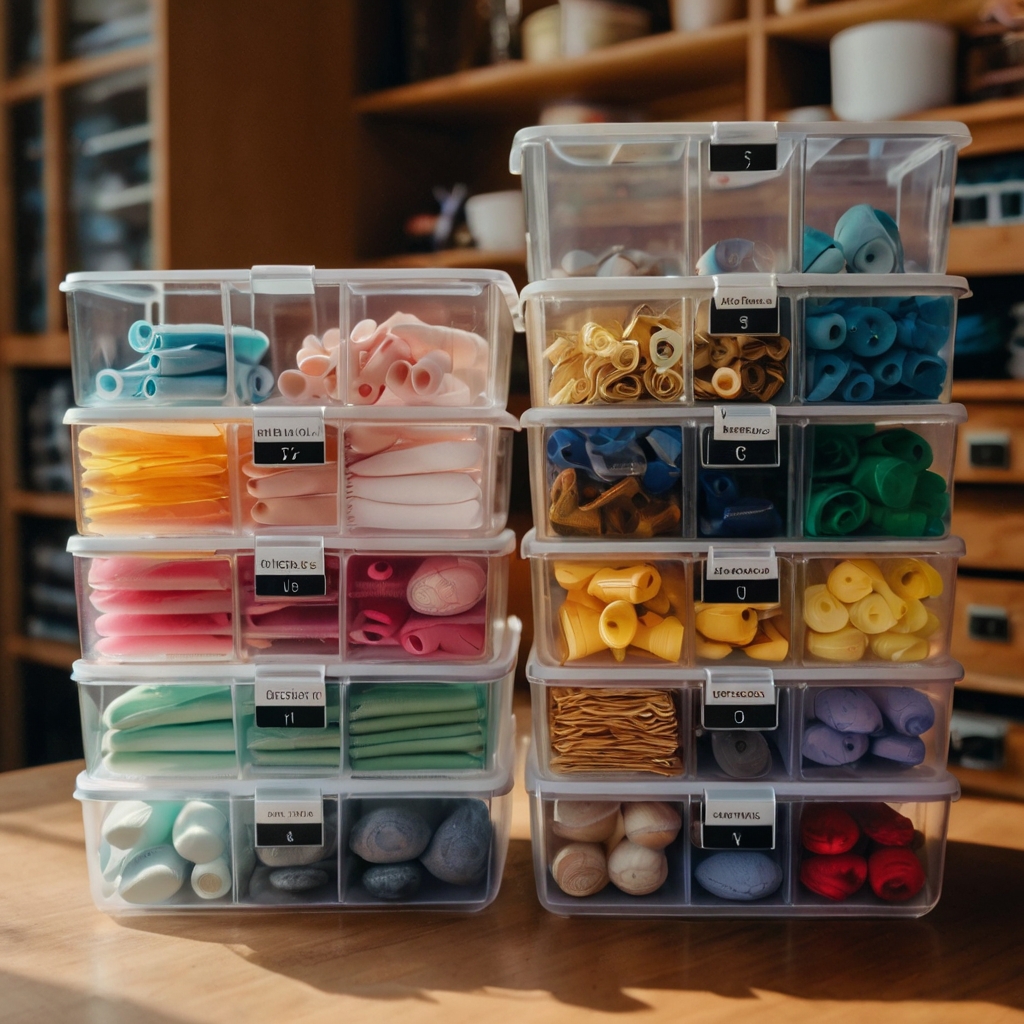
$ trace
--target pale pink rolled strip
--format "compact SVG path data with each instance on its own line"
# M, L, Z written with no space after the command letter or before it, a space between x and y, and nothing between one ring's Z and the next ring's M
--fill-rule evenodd
M297 638L314 640L339 639L340 633L339 610L337 604L329 605L294 605L264 614L258 612L258 605L252 607L247 614L244 634L258 639Z
M385 383L388 370L395 362L410 359L411 355L409 347L405 342L389 333L373 350L368 352L364 363L360 353L360 365L350 388L350 399L357 404L373 404L378 400L385 389Z
M177 559L159 561L129 555L94 558L89 565L88 582L93 589L202 590L231 589L231 571L229 563L223 559Z
M355 617L348 634L350 642L371 645L395 645L399 643L397 635L411 612L402 600L383 600L360 610Z
M227 614L177 614L155 615L120 613L110 613L97 616L94 629L102 636L193 635L230 635L232 631L231 617Z
M476 442L466 440L425 444L406 448L389 450L349 465L348 470L352 475L382 477L460 471L480 468L483 458L482 446Z
M478 561L469 558L449 555L427 557L412 575L407 588L407 599L410 607L415 613L431 616L449 616L462 614L475 607L484 595L487 585L487 575L485 567Z
M485 610L482 603L471 611L460 615L437 619L425 616L411 615L400 631L399 638L403 647L408 653L419 656L429 656L439 651L449 655L462 656L481 656L485 649Z
M381 502L360 498L349 498L347 504L347 520L350 526L364 528L374 528L388 530L419 531L468 530L477 528L482 525L482 506L479 499L452 504L420 506Z
M337 525L338 509L338 496L335 492L328 494L306 494L298 497L294 496L267 498L255 503L250 512L252 520L261 525L284 526L333 526Z
M130 636L102 637L95 645L96 652L106 658L133 660L180 660L192 658L230 657L234 651L231 636L176 636L158 635L154 636Z
M114 590L100 591L90 593L90 602L97 611L147 615L178 614L203 614L230 613L232 609L232 596L230 591L208 591Z
M427 473L393 477L364 477L352 475L348 478L347 490L348 496L395 504L421 505L448 504L481 499L483 493L478 483L468 473Z
M242 465L243 474L247 476L247 491L251 496L261 499L308 495L323 495L338 491L338 466L336 462L329 462L319 466L298 466L287 468L275 468L272 473L263 473L264 467L255 467L250 461Z
M469 369L487 361L488 342L478 334L453 327L428 324L418 320L407 319L390 325L390 332L407 343L415 359L419 359L433 351L441 351L450 356L454 370Z
M465 440L469 431L465 428L450 427L405 429L383 424L364 425L352 424L345 428L345 446L351 453L361 455L372 455L385 451L402 443L402 447L411 447L431 443Z
M278 387L284 397L292 402L309 401L320 398L330 398L336 387L336 377L333 373L325 376L310 376L297 369L289 369L282 372L278 379Z
M450 374L452 368L451 357L442 352L430 352L415 363L404 360L398 360L389 367L385 380L387 387L404 399L408 396L408 400L413 403L419 398L426 398L436 393L442 384L446 375Z

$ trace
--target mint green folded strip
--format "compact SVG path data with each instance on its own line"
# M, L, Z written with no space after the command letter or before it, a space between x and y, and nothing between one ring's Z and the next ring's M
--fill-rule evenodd
M386 771L403 771L424 769L445 770L483 768L483 757L466 754L447 753L449 754L429 754L388 756L365 758L350 758L352 770L359 772Z
M111 701L103 712L103 725L109 729L123 729L232 719L232 703L230 686L141 685L132 688Z
M214 721L210 722L107 731L103 739L103 750L113 752L235 752L234 730L231 721Z
M103 765L111 773L122 775L172 776L183 775L234 775L237 771L237 761L234 753L115 752L104 755Z
M246 746L251 751L282 751L320 749L332 749L336 751L340 749L340 729L336 726L323 729L289 728L264 728L250 727L246 734Z
M447 737L402 741L378 745L353 751L351 756L363 756L367 755L384 757L390 755L447 752L457 752L483 755L483 741L481 735L460 737Z
M479 724L472 723L467 725L435 726L423 728L398 730L350 738L350 748L362 750L390 743L408 741L466 737L470 736L478 737L482 744L484 732Z
M483 703L480 686L472 685L442 684L428 687L383 684L349 696L349 716L352 721L356 720L406 714L415 714L448 711L461 711L479 707Z
M397 715L351 722L348 729L350 736L365 735L383 732L429 726L480 722L486 719L486 711L483 707L469 710L456 712L444 712L421 714Z
M340 750L335 750L296 750L292 751L276 750L250 750L252 764L261 767L340 767Z

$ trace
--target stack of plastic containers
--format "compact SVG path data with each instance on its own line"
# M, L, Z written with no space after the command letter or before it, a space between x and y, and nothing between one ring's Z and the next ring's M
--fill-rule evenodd
M507 851L514 730L510 704L521 624L506 616L510 429L518 426L505 410L517 296L508 275L486 271L321 271L308 267L258 267L246 272L77 273L66 280L77 408L70 412L80 536L73 541L84 659L77 664L87 768L78 781L93 897L108 912L279 906L295 908L404 907L479 910L496 896Z
M962 671L947 655L960 540L948 536L955 434L965 410L948 403L957 300L967 292L965 280L944 276L956 151L970 140L962 124L708 124L574 126L526 129L515 138L510 167L524 178L531 283L522 294L535 407L527 413L535 528L522 545L532 564L536 640L527 671L532 689L534 740L528 772L538 893L543 906L559 914L921 915L940 897L949 804L958 790L945 765L953 684Z

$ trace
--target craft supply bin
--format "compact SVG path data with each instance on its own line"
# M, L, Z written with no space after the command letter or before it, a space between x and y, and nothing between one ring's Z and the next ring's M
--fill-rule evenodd
M607 544L657 538L713 539L784 537L832 538L840 544L870 536L882 538L944 536L948 533L957 426L967 418L962 405L857 409L844 406L778 410L774 417L775 442L720 440L711 408L611 410L607 408L530 409L521 417L528 434L534 521L537 536L545 539L589 537Z
M638 666L674 673L681 667L716 665L812 665L822 668L853 664L934 661L948 655L957 560L965 550L959 537L935 541L850 541L837 550L835 543L807 541L698 543L663 540L622 542L541 540L531 530L522 541L522 557L530 557L537 661L545 665L614 668L630 676ZM706 564L712 556L720 561L712 591L707 587Z
M680 670L667 680L665 673L637 667L627 675L614 668L554 667L540 663L533 652L525 670L531 686L535 764L538 777L565 782L604 780L642 782L652 791L683 778L702 782L767 781L848 782L890 780L898 783L938 778L945 773L954 682L962 677L962 667L952 660L893 668L852 666L844 669L730 667Z
M455 416L452 410L347 410L318 408L302 409L302 416L279 416L280 410L234 410L214 415L203 409L69 410L64 419L71 427L78 531L87 536L247 535L275 531L349 537L412 534L453 537L491 537L504 528L508 513L513 417L498 409Z
M72 678L78 683L86 769L91 778L124 779L323 777L384 779L481 776L496 769L500 749L509 741L502 731L511 714L513 681L522 624L514 616L495 627L495 656L483 664L425 662L405 669L387 665L299 664L185 667L171 664L104 664L76 661Z
M400 908L472 912L485 908L497 895L509 842L512 778L510 758L487 778L351 782L341 785L336 778L284 783L208 780L201 788L120 784L79 775L75 796L82 804L90 885L96 907L114 915L252 909L322 910ZM364 861L350 846L358 823L373 811L387 811L415 821L419 840L399 868L404 874L404 888L381 861ZM284 825L257 849L256 814L266 821L276 802L278 814L300 813L322 817L322 843ZM374 884L389 886L386 897L369 894L366 871L379 865ZM184 808L194 828L175 827ZM390 825L381 838L395 840L394 824ZM421 854L432 867L418 866ZM418 888L408 876L419 876Z
M67 547L74 555L83 658L98 662L240 662L287 659L372 663L485 661L495 655L495 628L506 616L509 553L515 548L511 530L494 538L438 544L415 537L392 539L383 544L347 542L311 537L146 539L71 537Z
M950 400L957 302L970 294L965 279L938 275L844 274L765 274L705 277L565 279L536 282L525 287L520 299L527 330L533 406L608 404L686 405L728 401L761 402L783 405L920 403ZM730 316L712 323L709 316L713 305Z
M248 270L93 272L70 274L60 287L67 293L75 399L79 406L111 405L125 407L189 404L242 406L269 401L275 404L338 404L365 408L376 405L504 408L507 401L512 338L517 322L515 289L507 273L489 270L320 270L306 266L259 266Z
M684 275L733 269L754 272L851 269L941 273L945 270L957 151L970 142L969 131L960 123L844 123L712 122L708 123L612 124L529 127L517 132L510 155L510 171L522 175L527 223L527 266L531 281L578 275Z
M767 785L675 781L659 784L600 781L571 783L540 778L532 752L527 765L526 785L530 794L532 843L538 898L545 909L560 915L806 917L920 917L936 906L941 890L950 802L959 796L958 782L948 774L927 782L778 783ZM740 828L739 848L701 831L704 804L713 806L715 818L759 822L761 829ZM725 838L735 844L736 825L729 824ZM827 848L829 842L844 853L810 852ZM565 887L579 895L569 895L555 880L555 871Z

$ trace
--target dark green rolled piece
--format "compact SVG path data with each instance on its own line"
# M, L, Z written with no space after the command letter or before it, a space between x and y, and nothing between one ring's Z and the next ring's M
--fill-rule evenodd
M836 483L812 489L808 499L805 526L808 536L843 536L858 530L868 519L869 503L862 493L847 485Z
M812 475L817 480L849 478L855 468L859 458L857 436L843 427L819 426L814 429L814 447Z
M873 455L861 459L853 475L852 484L870 500L894 509L902 509L910 506L917 483L917 475L907 463L893 457Z
M870 522L875 528L872 533L888 535L908 538L925 536L928 528L929 518L925 513L909 509L897 510L873 504L870 507Z
M905 428L897 428L878 432L860 442L861 456L875 455L890 456L908 464L916 474L929 468L933 460L933 453L931 447L923 437L915 432Z
M912 500L911 507L916 510L924 512L933 517L943 518L949 510L950 504L950 498L944 477L929 471L925 471L919 475Z

